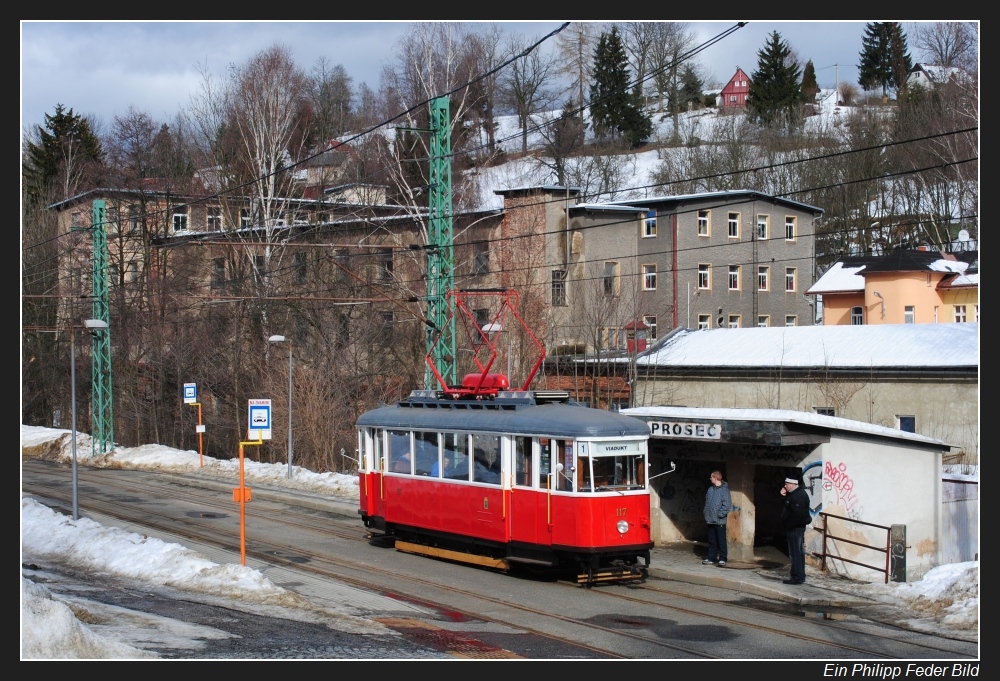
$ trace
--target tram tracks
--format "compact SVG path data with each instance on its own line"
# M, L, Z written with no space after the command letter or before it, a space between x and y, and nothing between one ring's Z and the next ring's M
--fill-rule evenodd
M309 554L307 564L295 559L303 555L303 547L275 539L278 534L250 531L255 536L248 557L372 591L391 583L401 597L458 612L471 619L508 626L553 642L564 643L607 657L632 657L618 653L622 646L589 646L581 641L592 640L596 635L627 640L662 652L651 657L719 657L706 649L664 640L661 634L642 631L644 624L667 612L731 627L736 631L750 629L813 645L819 645L865 657L886 658L910 657L906 652L895 653L884 648L853 644L822 632L859 635L854 628L827 621L804 621L802 617L756 609L751 606L686 593L647 583L617 587L609 585L585 590L574 584L558 583L577 592L574 598L614 598L636 610L643 608L647 615L608 620L609 627L589 619L571 616L444 583L439 579L402 572L398 566L380 567L367 562L331 555ZM224 538L209 524L193 519L177 523L177 518L143 511L141 518L126 518L122 512L128 505L87 497L85 508L185 538L233 550L232 537ZM280 506L281 525L319 533L318 542L325 543L325 538L370 544L368 535L360 526L320 511L298 512L290 502L268 502L270 512ZM209 513L234 515L234 503L216 492L195 487L171 485L166 494ZM140 477L120 477L114 481L117 497L164 497L164 485L159 482L144 482ZM923 643L864 632L866 640L881 641L887 646L910 647L956 655L956 651ZM27 481L21 489L66 504L68 488ZM109 484L107 480L84 469L79 476L82 486ZM249 522L262 522L268 514L261 505ZM577 633L554 635L556 623ZM639 588L655 598L644 598L629 594ZM484 616L484 612L502 610L505 616ZM456 599L476 604L462 607L456 604ZM734 617L733 612L747 613L747 617ZM540 622L537 626L525 625L528 620ZM667 599L685 599L681 604Z

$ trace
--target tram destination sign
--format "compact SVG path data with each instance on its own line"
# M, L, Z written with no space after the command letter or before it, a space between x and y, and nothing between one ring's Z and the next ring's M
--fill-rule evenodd
M651 437L686 439L706 439L717 440L721 439L722 431L721 423L701 423L666 421L650 421L646 423L649 428Z

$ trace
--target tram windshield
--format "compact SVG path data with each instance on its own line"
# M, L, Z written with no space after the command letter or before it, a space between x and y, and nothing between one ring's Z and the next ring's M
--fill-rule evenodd
M638 490L646 489L646 454L641 442L637 442L591 443L589 457L581 456L578 461L578 470L583 474L579 482L579 492Z

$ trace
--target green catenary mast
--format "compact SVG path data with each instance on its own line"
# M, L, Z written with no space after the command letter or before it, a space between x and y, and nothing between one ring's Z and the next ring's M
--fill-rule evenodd
M110 328L103 328L93 333L92 376L92 451L95 455L109 452L114 448L112 394L111 351ZM93 250L93 318L109 323L108 251L106 234L107 220L105 200L94 200L93 205L92 224Z
M430 191L428 265L427 347L439 372L449 386L457 383L456 366L455 323L450 313L448 293L454 288L454 247L453 243L451 147L449 103L448 97L437 97L430 104ZM434 377L428 366L425 372L425 386L433 389Z

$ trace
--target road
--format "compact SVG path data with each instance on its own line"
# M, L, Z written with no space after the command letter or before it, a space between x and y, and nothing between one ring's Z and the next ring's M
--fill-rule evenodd
M246 506L246 564L259 570L275 584L300 594L316 605L382 625L386 634L362 633L313 617L239 610L237 606L136 584L118 583L69 573L59 565L31 566L71 592L75 580L89 580L87 588L107 603L180 620L221 633L194 649L153 644L148 647L164 657L203 658L417 659L421 658L526 659L972 659L979 655L975 645L911 632L857 618L811 621L763 599L727 590L652 579L641 585L602 585L591 590L550 578L505 574L404 553L368 537L358 517L306 508L291 495L280 501L257 498ZM190 547L219 563L240 563L239 508L226 488L206 488L193 479L149 472L81 467L78 475L81 515ZM71 498L69 466L41 461L23 461L21 490L67 513Z

